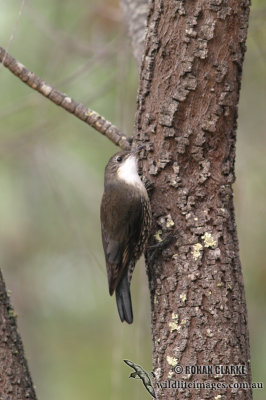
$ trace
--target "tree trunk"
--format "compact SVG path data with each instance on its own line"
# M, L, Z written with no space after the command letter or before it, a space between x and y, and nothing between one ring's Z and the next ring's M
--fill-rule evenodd
M195 399L204 398L228 399L235 397L239 399L252 399L251 389L236 388L238 384L251 381L248 328L244 289L239 255L233 204L233 192L237 110L248 23L249 0L199 0L195 1L151 0L147 23L148 28L141 70L135 140L146 143L147 150L142 159L143 174L154 184L151 199L154 223L149 244L162 243L156 248L150 246L146 254L151 297L153 348L153 369L156 375L155 384L158 399L183 398ZM185 388L185 384L197 382L216 385L216 391L208 389ZM242 374L232 375L233 370L219 371L217 365L242 365ZM208 366L210 374L198 374L185 366ZM162 386L173 384L173 380L183 382L183 389L167 388ZM164 237L173 238L164 245ZM233 389L225 386L234 384Z
M24 352L22 342L17 330L16 317L14 312L10 304L3 279L0 270L0 351L0 400L36 400L36 397L26 360L24 356Z

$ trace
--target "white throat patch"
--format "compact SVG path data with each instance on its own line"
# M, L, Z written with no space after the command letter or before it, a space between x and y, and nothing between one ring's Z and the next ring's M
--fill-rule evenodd
M117 171L118 177L126 182L127 184L137 186L144 188L144 186L139 176L137 170L137 166L136 159L134 156L130 156L125 160L127 161L123 162L119 169Z

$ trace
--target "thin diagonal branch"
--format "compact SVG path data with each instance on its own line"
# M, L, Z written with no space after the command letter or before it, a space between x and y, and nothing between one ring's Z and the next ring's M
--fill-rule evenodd
M57 105L63 108L67 111L75 115L75 116L89 125L105 136L115 144L125 150L129 149L131 146L132 139L126 136L115 126L98 113L86 107L82 104L74 100L65 94L54 88L25 67L24 65L19 62L10 55L0 46L0 62L22 81L33 89L37 91Z

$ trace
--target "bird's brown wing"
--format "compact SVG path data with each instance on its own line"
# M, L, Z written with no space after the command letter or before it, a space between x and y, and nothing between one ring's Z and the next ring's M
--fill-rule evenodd
M129 263L131 256L137 241L140 235L142 219L142 206L138 198L134 197L134 193L130 193L130 190L124 191L119 188L119 190L114 190L106 191L103 196L101 205L102 237L103 246L105 254L106 264L110 294L112 295L118 284L124 272L125 268Z

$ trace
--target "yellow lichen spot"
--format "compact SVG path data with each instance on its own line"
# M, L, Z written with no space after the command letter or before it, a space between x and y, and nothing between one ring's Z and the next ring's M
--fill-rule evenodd
M209 337L213 337L214 335L211 329L207 329L206 333L207 331L207 336Z
M214 399L217 400L219 400L223 397L221 395L217 395L217 397L216 395Z
M196 243L193 247L192 255L195 260L197 260L201 255L200 251L201 251L203 247L200 243Z
M187 320L186 319L182 319L180 323L181 325L185 325L187 322Z
M204 241L204 246L207 247L212 247L216 246L217 242L214 239L210 233L207 232L201 237Z
M198 221L198 217L196 217L195 216L194 221Z
M180 298L184 303L187 299L186 293L182 293L184 294L180 294Z
M179 320L178 314L177 314L173 312L172 315L172 321L168 323L170 330L170 332L172 332L176 330L179 331L181 327L180 326L179 324L178 326L178 318Z
M219 284L218 282L216 286L218 287L222 287L223 285L222 281L221 283L220 281Z
M179 331L181 327L175 322L173 321L174 322L169 322L169 325L168 323L170 330L170 332L177 331Z
M158 300L156 296L154 298L154 304L158 304Z
M162 242L162 239L160 235L162 234L162 230L158 230L154 236L155 240L158 242Z
M175 319L177 323L178 322L178 318L180 318L177 316L179 315L173 312L172 314L172 318L174 321Z
M160 343L161 339L159 338L158 337L157 342Z
M176 358L169 356L167 356L167 363L171 366L175 367L176 366L178 362Z
M168 228L170 228L175 225L175 224L171 217L169 215L167 219L166 226Z

